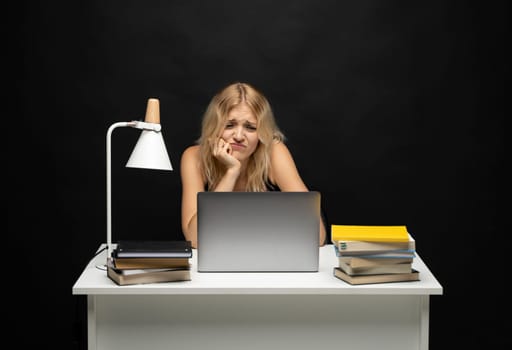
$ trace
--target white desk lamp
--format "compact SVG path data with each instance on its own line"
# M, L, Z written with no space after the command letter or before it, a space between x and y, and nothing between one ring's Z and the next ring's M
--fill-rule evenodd
M131 127L143 130L125 167L165 170L173 170L164 142L161 131L159 105L159 100L151 97L148 101L144 123L140 121L120 122L112 124L107 131L106 146L107 187L107 259L111 258L112 246L111 199L111 135L114 129L120 127Z

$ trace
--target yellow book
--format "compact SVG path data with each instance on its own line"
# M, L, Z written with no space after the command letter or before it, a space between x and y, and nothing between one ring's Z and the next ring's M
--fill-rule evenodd
M376 226L354 225L331 225L331 239L333 242L338 241L358 241L381 242L409 242L409 235L405 225L395 226Z

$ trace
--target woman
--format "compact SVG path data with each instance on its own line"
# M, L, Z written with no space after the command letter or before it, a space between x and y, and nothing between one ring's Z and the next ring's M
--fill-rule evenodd
M245 83L235 83L226 87L213 97L203 117L201 135L196 145L190 146L183 152L180 166L182 186L182 229L186 240L190 240L193 247L197 247L197 193L204 191L288 191L309 191L300 176L290 152L284 143L284 136L276 124L270 104L264 96L253 87ZM319 230L319 245L325 244L326 231L325 224L321 222Z

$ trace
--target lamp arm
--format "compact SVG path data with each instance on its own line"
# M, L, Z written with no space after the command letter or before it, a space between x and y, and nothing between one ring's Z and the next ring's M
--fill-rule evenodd
M111 192L112 194L111 185L111 137L113 130L119 127L130 127L139 129L148 130L159 132L161 131L161 125L157 123L151 123L139 121L131 121L129 122L117 122L111 125L107 131L106 140L106 185L107 199L106 197L107 205L107 259L111 257L112 249L112 223L111 200Z
M107 131L106 142L106 185L107 199L106 197L107 205L107 259L111 257L112 247L112 239L111 200L111 137L113 130L119 127L135 127L135 122L117 122L111 125Z

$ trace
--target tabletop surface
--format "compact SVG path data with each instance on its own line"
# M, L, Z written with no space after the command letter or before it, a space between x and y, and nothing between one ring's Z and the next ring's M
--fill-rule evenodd
M413 268L420 272L420 280L416 281L355 285L351 285L333 276L333 268L338 266L338 259L335 253L333 246L329 244L319 248L319 272L291 273L282 272L248 273L213 273L197 272L197 250L193 249L193 255L191 259L191 281L185 281L119 286L109 279L104 268L107 254L105 250L95 256L84 269L72 288L72 295L127 295L170 294L193 295L202 294L207 295L218 294L342 294L363 295L367 294L404 295L439 295L443 293L443 288L417 253L413 261ZM106 244L101 244L98 251L104 248Z

